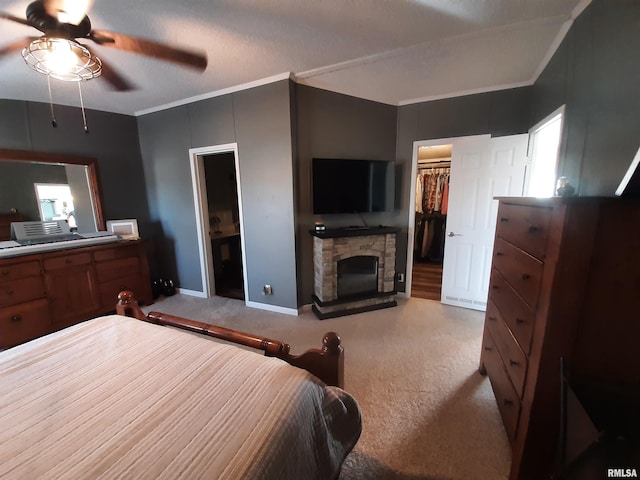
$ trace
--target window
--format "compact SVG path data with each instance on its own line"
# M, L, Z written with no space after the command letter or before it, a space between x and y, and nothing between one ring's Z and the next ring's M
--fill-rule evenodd
M564 105L529 130L529 153L530 165L526 167L524 192L524 196L545 197L550 197L554 195L557 175L557 167L560 142L562 131L564 112Z

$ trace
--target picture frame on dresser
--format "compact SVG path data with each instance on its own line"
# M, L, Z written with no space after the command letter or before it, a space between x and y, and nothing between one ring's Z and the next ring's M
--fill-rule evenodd
M106 222L107 231L111 232L119 236L124 239L128 240L139 239L138 225L136 219L124 219L122 220L110 220Z

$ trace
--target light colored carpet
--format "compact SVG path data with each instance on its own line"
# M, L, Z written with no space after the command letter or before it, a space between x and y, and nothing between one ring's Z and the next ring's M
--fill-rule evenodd
M488 480L509 478L510 450L488 379L477 372L484 316L481 312L443 305L436 301L416 298L398 298L398 307L320 321L309 311L296 317L246 307L242 301L218 297L203 299L178 294L158 301L143 310L169 313L285 341L292 345L292 353L299 353L308 348L320 348L323 334L328 331L338 331L345 349L345 388L359 401L363 416L363 433L356 447L344 464L340 480Z

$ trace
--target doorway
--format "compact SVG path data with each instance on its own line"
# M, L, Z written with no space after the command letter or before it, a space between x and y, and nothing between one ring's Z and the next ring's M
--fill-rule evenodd
M212 253L215 295L244 300L243 273L239 219L238 190L235 169L235 156L232 151L212 154L203 155L203 160L208 207L209 231Z
M448 208L449 185L453 144L441 145L419 145L417 151L417 166L415 208L415 226L413 256L413 267L411 279L411 296L425 299L440 300L441 294L446 223Z
M438 168L437 161L450 162L449 173L445 170L439 172L441 183L446 181L447 190L446 201L439 206L439 220L431 225L436 243L431 243L431 247L438 246L434 260L440 266L440 252L442 269L440 275L430 272L434 299L446 304L481 310L485 310L488 288L497 209L496 196L522 196L526 160L527 134L491 138L490 134L415 142L412 169L411 203L419 199L419 147L437 147L441 150L451 148L446 158L431 154L433 163L423 162L422 166ZM409 211L409 227L407 270L407 295L413 296L413 279L419 288L421 264L415 261L415 254L420 233L418 206ZM444 188L430 194L429 202L438 195L445 199ZM437 202L433 209L427 208L427 214L432 216L438 207ZM423 190L423 215L425 190ZM436 286L440 286L439 297Z
M192 177L200 253L203 290L203 297L209 297L214 295L237 299L245 300L246 284L246 261L243 237L243 221L239 170L236 143L211 147L206 147L190 150Z

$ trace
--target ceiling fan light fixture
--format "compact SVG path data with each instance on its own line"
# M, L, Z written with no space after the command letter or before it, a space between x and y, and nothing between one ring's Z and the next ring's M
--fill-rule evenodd
M34 40L22 50L22 55L27 65L38 72L63 81L77 82L89 80L102 75L102 61L85 47L74 40L63 38L44 36Z

